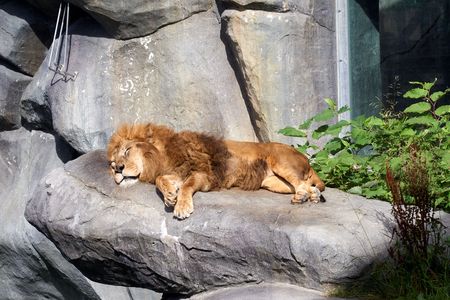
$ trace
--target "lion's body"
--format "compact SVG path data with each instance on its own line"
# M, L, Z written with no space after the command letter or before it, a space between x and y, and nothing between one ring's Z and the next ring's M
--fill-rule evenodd
M139 180L145 182L155 183L163 195L166 205L175 206L174 213L177 218L187 218L193 210L192 195L197 191L207 191L225 188L238 187L245 190L254 190L263 188L280 193L294 193L293 202L303 202L307 200L318 202L321 192L326 187L310 166L306 157L291 147L283 144L275 143L264 143L242 142L220 139L210 135L189 131L176 132L167 127L151 124L139 124L137 125L123 125L112 137L108 146L108 157L111 163L111 168L115 181L120 185Z

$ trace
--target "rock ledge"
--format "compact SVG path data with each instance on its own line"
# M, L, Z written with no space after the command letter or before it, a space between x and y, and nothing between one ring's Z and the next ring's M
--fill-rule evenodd
M390 204L381 201L369 200L333 189L328 189L323 193L328 202L318 204L290 205L290 196L271 193L267 191L245 192L237 190L203 193L196 193L194 202L196 212L184 222L173 219L171 212L166 210L153 185L139 184L127 189L118 188L109 175L104 151L93 151L53 171L41 181L26 210L26 219L52 240L66 258L92 280L110 284L143 287L157 291L190 295L226 286L240 285L248 283L275 282L293 284L323 291L330 285L342 283L356 277L377 258L384 256L390 239Z

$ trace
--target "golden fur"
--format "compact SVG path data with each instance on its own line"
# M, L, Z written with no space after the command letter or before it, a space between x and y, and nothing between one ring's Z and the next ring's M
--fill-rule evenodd
M224 188L238 187L245 190L256 190L262 188L279 193L293 193L292 203L299 203L307 201L319 202L320 192L325 189L325 185L310 166L306 157L290 146L278 143L264 143L242 142L220 139L208 134L186 131L177 132L165 126L156 125L151 124L123 125L113 134L109 142L107 152L112 174L116 183L122 186L133 184L138 181L154 183L164 196L164 201L167 206L174 206L174 216L180 219L188 217L193 211L193 203L192 196L197 191L203 191L218 190Z

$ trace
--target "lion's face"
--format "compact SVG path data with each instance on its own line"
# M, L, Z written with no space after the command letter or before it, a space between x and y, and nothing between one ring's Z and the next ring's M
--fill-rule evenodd
M108 157L110 165L110 171L116 183L121 186L129 186L136 183L144 173L144 155L145 143L132 141L125 141L108 150Z

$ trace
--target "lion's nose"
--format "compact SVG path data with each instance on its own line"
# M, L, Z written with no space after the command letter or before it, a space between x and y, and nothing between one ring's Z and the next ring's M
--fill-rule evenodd
M117 164L115 168L116 172L122 172L124 168L124 164Z

